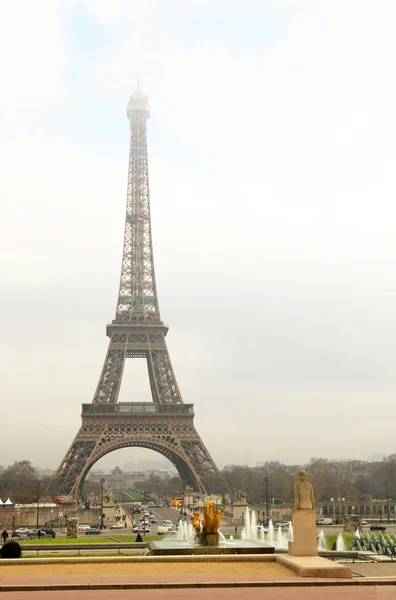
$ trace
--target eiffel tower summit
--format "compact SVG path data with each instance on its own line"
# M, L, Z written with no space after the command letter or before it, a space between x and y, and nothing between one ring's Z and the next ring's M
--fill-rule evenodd
M150 114L148 98L141 90L138 81L137 88L130 98L127 107L127 115L130 125L130 143L124 240L119 292L115 318L105 329L110 340L102 371L91 404L82 404L82 425L55 474L53 482L63 494L80 496L85 478L94 464L105 455L118 449L129 447L143 447L159 452L173 463L179 473L183 483L192 486L197 492L206 492L205 479L217 473L218 469L194 426L194 408L192 404L184 404L172 366L165 339L169 328L161 321L155 277L151 225L147 149L147 120ZM152 402L118 402L125 359L146 358L152 398Z

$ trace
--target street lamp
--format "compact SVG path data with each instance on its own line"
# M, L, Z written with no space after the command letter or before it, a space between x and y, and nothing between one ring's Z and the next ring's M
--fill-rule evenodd
M39 525L39 511L40 493L40 489L41 483L39 482L36 483L37 489L37 505L36 524L36 528L38 531Z
M269 524L269 510L268 491L268 485L269 477L267 476L264 477L265 487L266 506L266 514L267 528Z
M104 493L104 484L106 480L103 478L100 479L101 487L101 518L100 522L101 526L101 529L103 529L103 511Z
M338 498L340 513L340 521L342 521L343 511L342 503L344 502L345 504L345 499L343 496L342 498Z
M390 515L389 496L389 481L387 480L385 481L386 489L386 493L387 511L387 518L389 524L390 522Z
M336 519L335 506L335 500L332 496L332 498L330 498L330 502L332 502L333 506L333 518L334 524Z

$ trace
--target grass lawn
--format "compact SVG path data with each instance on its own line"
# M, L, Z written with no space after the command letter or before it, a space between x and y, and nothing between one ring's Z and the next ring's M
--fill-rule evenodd
M80 538L51 538L28 540L20 544L22 548L23 547L29 545L43 544L47 545L62 544L86 544L99 543L97 544L106 543L113 543L116 541L107 537L93 536L85 536Z
M67 558L74 558L78 556L82 558L87 557L106 557L129 556L140 556L140 552L133 552L127 553L123 552L117 553L99 553L91 554L93 553L86 554L80 553L79 555L75 554L61 555L62 554L50 555L41 554L37 555L22 555L20 559L36 559Z
M121 543L124 542L135 542L136 540L137 534L133 534L135 535L127 536L129 535L116 537L114 539ZM145 542L164 539L164 536L157 535L147 535L143 536L141 533L141 535L143 542Z
M328 550L332 550L334 545L335 545L337 538L337 534L325 534L325 538L326 548ZM354 538L354 534L343 534L343 537L346 549L348 551L351 546Z
M91 544L132 542L136 541L137 534L133 534L133 535L105 537L97 536L83 536L79 538L51 538L28 540L22 543L21 541L21 547L34 544L54 545L55 544ZM147 535L142 537L144 542L158 540L162 540L164 536Z

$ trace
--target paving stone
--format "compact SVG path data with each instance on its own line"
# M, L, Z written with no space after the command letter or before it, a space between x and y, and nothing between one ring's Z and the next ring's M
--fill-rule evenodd
M19 584L21 585L14 584L16 585L2 585L0 586L0 590L1 592L24 591L49 591L51 588L49 584L47 585L27 585Z
M198 588L230 588L235 587L235 582L231 581L199 581L197 585Z
M160 585L161 589L168 589L187 588L197 588L198 586L197 582L187 581L183 582L161 582Z
M130 582L124 584L124 589L160 589L162 585L158 582L146 582L148 583L140 582Z
M89 584L89 590L111 589L124 589L124 583L91 583L93 584Z
M239 588L244 587L274 587L274 581L270 580L262 581L250 580L252 581L246 580L239 580L235 581L235 586Z
M88 583L74 584L73 583L67 584L57 584L55 583L50 586L51 591L55 591L74 590L87 590L89 589L89 585Z

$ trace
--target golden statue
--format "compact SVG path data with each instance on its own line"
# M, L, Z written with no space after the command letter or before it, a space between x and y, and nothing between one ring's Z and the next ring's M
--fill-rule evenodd
M205 503L205 508L202 527L202 533L218 533L221 517L222 511L218 509L215 510L215 504L212 500Z
M212 529L211 533L217 533L219 530L221 518L222 511L218 509L215 509L214 512L212 524Z
M199 536L201 528L201 523L200 518L199 511L195 511L197 512L194 512L194 515L192 523L194 529L197 536Z

